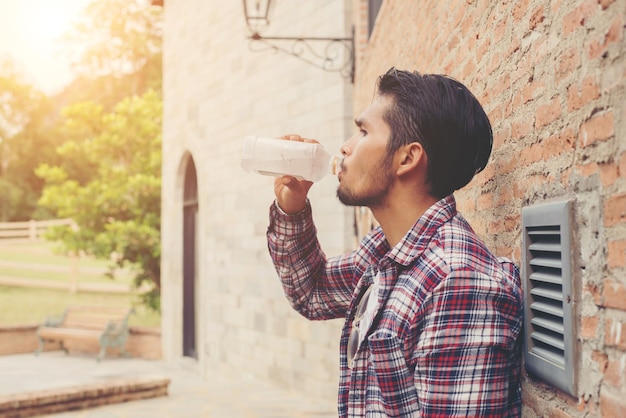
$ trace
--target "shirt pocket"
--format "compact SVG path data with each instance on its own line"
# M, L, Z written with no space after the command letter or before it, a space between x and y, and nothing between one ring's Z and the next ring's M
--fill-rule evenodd
M402 350L402 345L398 336L387 331L376 331L369 336L368 341L370 352L371 366L378 383L386 413L389 417L419 417L419 404L413 376Z

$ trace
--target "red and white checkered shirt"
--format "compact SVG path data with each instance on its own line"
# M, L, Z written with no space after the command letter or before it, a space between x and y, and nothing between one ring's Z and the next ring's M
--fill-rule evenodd
M380 228L373 229L354 251L339 257L327 258L320 248L309 204L302 213L286 216L274 203L270 210L270 224L267 234L269 249L287 298L293 307L305 317L314 320L346 318L340 342L340 374L338 408L340 417L445 417L453 416L492 417L519 416L521 412L521 336L523 304L519 272L510 260L495 257L478 238L469 225L457 211L454 197L450 195L428 209L395 247L390 248ZM356 306L364 288L373 282L376 276L378 282L375 309L376 314L354 357L353 368L348 368L346 349Z

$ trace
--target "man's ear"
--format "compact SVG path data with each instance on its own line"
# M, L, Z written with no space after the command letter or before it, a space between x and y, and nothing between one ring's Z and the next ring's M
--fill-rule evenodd
M396 175L401 176L411 173L416 173L419 171L426 170L427 156L421 143L414 142L401 147L398 151L398 160L399 162Z

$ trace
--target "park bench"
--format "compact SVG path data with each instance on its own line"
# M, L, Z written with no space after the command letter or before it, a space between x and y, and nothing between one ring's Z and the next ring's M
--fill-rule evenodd
M37 355L42 351L46 342L59 342L63 350L68 353L65 342L72 340L94 340L99 341L100 349L97 359L99 362L106 354L107 348L119 348L122 355L129 356L125 349L125 344L129 334L128 319L133 310L128 308L80 306L68 307L60 317L48 317L36 332L39 340L39 346L35 353Z

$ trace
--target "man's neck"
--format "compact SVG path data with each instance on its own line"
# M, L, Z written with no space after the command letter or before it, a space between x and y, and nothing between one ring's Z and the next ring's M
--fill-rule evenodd
M394 196L390 195L385 204L375 208L371 208L373 214L380 225L384 233L390 247L394 247L406 234L414 225L417 221L438 199L429 195L423 195L417 194L411 195L405 194L400 198L394 199Z

